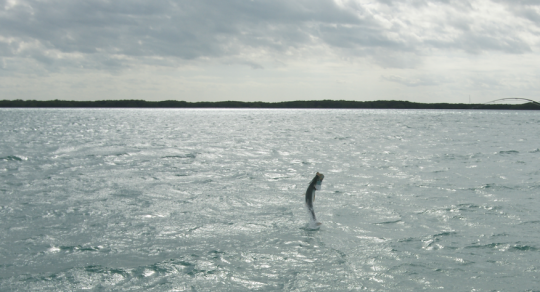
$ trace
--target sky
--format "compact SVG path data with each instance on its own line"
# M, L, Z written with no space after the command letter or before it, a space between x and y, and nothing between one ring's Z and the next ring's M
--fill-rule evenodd
M181 0L0 0L0 100L116 100L121 99L207 101L254 101L275 102L299 100L400 100L429 103L480 103L502 98L517 97L540 100L540 0Z

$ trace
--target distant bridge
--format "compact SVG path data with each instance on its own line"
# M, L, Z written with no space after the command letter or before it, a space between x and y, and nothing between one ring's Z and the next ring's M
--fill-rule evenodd
M501 98L503 99L499 99L484 103L482 104L487 104L499 101L510 100L514 100L527 101L529 102L540 106L540 103L536 101L530 99L522 98Z

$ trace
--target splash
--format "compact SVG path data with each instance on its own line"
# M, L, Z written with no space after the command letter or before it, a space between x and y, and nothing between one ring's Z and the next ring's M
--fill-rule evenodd
M315 217L313 212L311 211L307 205L306 203L305 205L306 211L308 215L308 222L305 227L305 229L310 230L317 230L321 227L319 226L323 223L317 221L316 217Z

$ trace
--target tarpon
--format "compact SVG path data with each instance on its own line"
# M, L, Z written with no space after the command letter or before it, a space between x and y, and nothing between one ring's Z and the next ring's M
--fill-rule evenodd
M312 222L317 222L318 224L316 217L313 206L313 202L315 199L315 191L321 189L322 180L324 179L324 175L318 172L317 172L316 176L313 178L308 187L305 196L306 206Z

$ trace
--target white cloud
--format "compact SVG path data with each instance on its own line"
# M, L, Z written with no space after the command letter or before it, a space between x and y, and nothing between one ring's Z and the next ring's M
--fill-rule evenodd
M394 82L405 85L410 87L425 86L432 86L437 85L440 83L432 77L431 76L407 77L403 77L394 75L386 76L383 75L382 78L383 79L387 81Z

